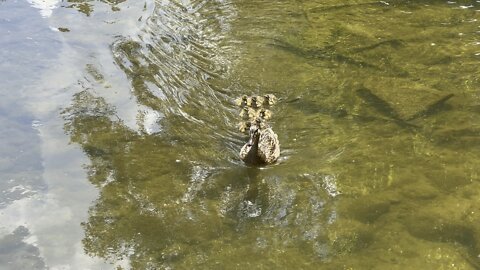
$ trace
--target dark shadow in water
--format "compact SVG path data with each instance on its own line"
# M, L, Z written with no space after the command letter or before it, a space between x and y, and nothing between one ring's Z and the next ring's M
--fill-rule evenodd
M352 65L357 67L361 67L370 68L374 70L380 71L380 68L372 64L359 60L357 60L351 57L335 52L333 48L327 49L328 48L320 49L308 49L295 46L284 41L278 39L274 39L270 45L275 48L289 52L306 59L316 59L324 61L330 61Z
M362 115L350 112L342 106L334 107L329 107L318 104L314 102L298 98L293 100L287 101L291 106L308 114L323 114L335 118L349 118L358 121L368 122L373 121L390 122L394 123L400 127L407 129L416 129L420 126L408 122L400 117L400 116L393 107L384 100L374 94L369 89L361 88L356 90L356 94L369 106L375 109L379 115Z
M428 117L434 115L443 110L448 109L448 104L446 104L447 101L455 95L453 94L447 94L447 95L432 103L427 106L422 110L416 113L407 119L405 121L409 121L417 119L421 117Z
M379 1L375 1L373 2L368 2L352 4L343 4L327 6L312 8L307 11L314 13L319 12L321 13L335 11L343 9L359 8L363 8L373 6L385 6L385 4L383 4Z
M391 40L387 40L375 43L374 44L362 47L359 47L351 50L353 51L351 52L358 53L375 49L382 46L389 46L395 49L399 49L405 46L405 42L403 40L397 39L389 39Z
M396 110L387 102L376 95L370 90L366 88L360 88L356 90L356 94L364 101L382 115L392 120L394 123L403 128L419 128L416 125L409 123L400 117Z
M406 223L409 232L416 237L430 241L435 242L456 243L465 246L469 252L462 256L470 265L476 269L480 269L480 262L477 261L479 247L477 247L477 241L476 232L471 227L460 224L450 223L446 221L439 222L438 220L422 217L422 219L416 222Z
M419 128L419 126L412 124L407 121L411 121L421 117L424 118L433 116L438 113L449 108L445 102L454 96L454 94L449 94L430 104L425 106L425 108L416 113L410 117L406 119L402 118L394 108L387 102L376 95L370 90L366 88L360 88L356 90L357 95L361 98L370 106L386 117L393 120L396 124L402 127L409 128Z
M452 107L445 103L452 98L455 94L449 94L430 104L426 105L424 109L422 109L413 115L405 119L386 101L375 94L369 89L362 87L354 91L358 97L365 102L366 105L378 112L378 115L363 115L352 113L341 106L336 107L327 107L311 101L300 98L293 99L285 102L288 104L307 114L321 114L336 118L350 118L359 121L368 122L372 121L391 122L402 128L413 131L418 131L420 127L416 124L409 122L421 118L426 118L431 117ZM457 133L464 135L470 131L463 132L459 130ZM475 133L476 131L470 132Z
M315 102L301 98L296 98L285 102L295 108L301 111L306 114L322 114L330 116L336 118L344 118L349 115L348 111L344 108L340 107L334 108L323 106Z
M370 106L376 110L381 114L389 118L397 120L401 120L399 115L393 107L384 100L372 93L372 91L366 88L360 88L356 90L356 94L361 98Z
M269 45L277 49L290 53L307 60L311 64L315 66L320 62L330 62L336 64L344 64L352 66L356 69L368 69L377 73L397 77L408 77L410 73L395 65L390 64L386 67L383 63L381 66L367 61L362 60L354 54L361 52L371 50L379 47L383 45L388 45L393 48L397 48L401 47L402 42L395 40L386 41L373 44L367 47L359 48L359 51L346 52L342 53L338 51L334 45L328 45L321 48L310 48L299 45L298 46L279 39L273 39Z

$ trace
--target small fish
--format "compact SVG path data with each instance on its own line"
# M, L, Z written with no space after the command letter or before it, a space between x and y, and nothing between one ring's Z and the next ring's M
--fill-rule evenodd
M444 144L450 146L455 146L457 150L459 145L466 148L478 148L480 145L480 128L470 127L465 128L459 128L457 129L453 128L440 129L433 132L430 136L431 139L437 143Z
M370 50L375 49L378 47L387 45L395 49L398 49L404 46L405 44L405 42L401 40L397 39L390 39L392 40L387 40L378 42L374 44L363 47L356 48L352 50L353 52L357 53Z
M326 107L320 104L307 100L302 99L299 97L296 98L286 102L291 104L291 106L299 110L305 114L322 114L330 116L337 118L342 118L348 116L349 114L342 106L336 107L338 108L330 107Z
M425 117L430 116L436 113L445 107L445 102L447 101L455 95L453 94L449 94L432 103L426 107L422 110L416 113L407 119L407 121L413 120L421 117Z
M345 64L353 65L359 67L364 67L373 69L379 71L383 71L383 69L373 64L363 61L355 59L349 56L338 53L334 50L329 47L313 49L304 48L295 46L287 42L278 39L274 39L270 45L281 50L283 50L298 56L306 59L313 60L330 61Z
M399 126L405 128L418 128L418 126L407 122L407 121L401 118L394 108L390 106L387 102L376 95L366 88L361 88L356 91L357 95L361 98L368 104L380 113L386 117L391 119L395 123Z
M361 98L372 107L382 114L392 119L398 120L402 120L398 114L393 107L392 107L385 101L370 91L369 89L365 88L361 88L356 90L357 95Z

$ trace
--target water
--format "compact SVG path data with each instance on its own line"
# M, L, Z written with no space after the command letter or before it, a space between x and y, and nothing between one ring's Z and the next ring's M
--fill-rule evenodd
M0 96L0 177L0 269L432 269L480 269L479 173L480 165L480 30L478 1L370 1L234 1L34 1L8 0L0 2ZM239 109L232 103L238 96L273 93L281 100L273 108L271 124L281 142L282 154L278 164L259 168L244 166L237 153L247 138L237 130Z

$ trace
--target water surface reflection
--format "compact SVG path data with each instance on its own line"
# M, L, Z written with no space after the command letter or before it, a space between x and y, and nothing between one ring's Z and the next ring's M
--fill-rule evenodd
M477 191L464 195L478 181L478 115L470 112L478 103L477 94L471 89L478 85L473 64L476 60L471 44L476 25L472 19L475 11L438 2L430 5L379 2L341 5L333 3L207 2L183 2L159 1L140 34L117 39L111 47L115 61L130 82L132 95L140 107L135 128L128 127L118 115L124 108L114 107L88 89L81 89L65 112L66 129L72 141L79 144L92 162L88 168L89 180L101 189L100 197L89 211L90 217L83 225L86 232L84 243L87 253L115 261L126 257L134 268L236 267L315 268L321 265L335 268L346 265L367 268L396 265L421 267L427 257L429 265L453 264L466 269L477 267L477 227L472 219L465 223L463 215L450 215L459 207L464 213L473 207ZM237 152L244 139L235 128L239 113L231 103L239 95L273 92L283 100L274 112L273 124L285 150L280 164L263 168L248 168L238 161ZM385 259L372 260L372 253ZM338 21L345 16L350 20Z
M10 225L0 240L9 252L29 255L17 265L28 263L40 270L51 264L55 267L85 265L93 269L105 269L96 258L120 267L137 269L230 268L276 268L285 269L352 268L371 269L440 268L446 265L461 269L479 269L478 172L480 165L478 50L478 3L371 1L341 4L336 1L162 1L135 3L131 1L66 1L50 17L51 29L69 29L61 33L62 51L53 63L61 63L48 71L35 90L27 91L26 111L18 110L20 117L2 111L0 119L9 125L32 156L20 163L33 169L24 186L20 180L0 184L10 195L0 197L0 207L11 205L1 212ZM246 139L237 129L239 111L232 103L240 95L274 93L281 100L273 109L272 128L278 133L283 153L277 165L258 168L243 165L236 154ZM75 245L74 251L55 255L46 238L62 246ZM33 209L39 213L30 218L16 218L16 209ZM21 147L5 148L5 162ZM12 179L26 169L18 167L11 178L7 169L2 175ZM7 129L2 136L16 142ZM0 253L0 259L12 257L7 253ZM95 186L97 194L85 186ZM35 191L24 193L23 186ZM74 195L77 186L82 195ZM77 224L71 230L65 224Z

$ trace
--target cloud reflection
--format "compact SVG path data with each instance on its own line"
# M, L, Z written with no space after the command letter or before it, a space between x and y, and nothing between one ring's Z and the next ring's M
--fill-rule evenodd
M57 8L58 3L60 3L60 0L27 0L31 5L33 7L39 9L39 11L42 17L47 18L51 16L53 12L54 9Z

